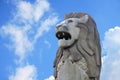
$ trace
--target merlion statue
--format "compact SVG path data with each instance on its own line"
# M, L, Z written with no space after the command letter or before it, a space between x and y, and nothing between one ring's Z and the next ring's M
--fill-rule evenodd
M66 15L65 14L65 19L61 23L57 24L56 31L56 36L58 39L59 48L57 52L56 58L54 64L54 74L55 80L100 80L101 62L101 49L99 35L96 27L96 23L94 21L88 14L79 12L75 12L77 13L70 13Z

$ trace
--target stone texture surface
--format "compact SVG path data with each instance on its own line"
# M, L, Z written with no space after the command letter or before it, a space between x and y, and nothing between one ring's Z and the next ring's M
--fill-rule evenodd
M72 63L69 59L67 60L66 60L61 68L60 68L58 72L58 76L56 80L89 80L88 76L83 69L81 69L76 63Z
M61 23L57 25L56 34L57 39L58 37L59 47L54 64L54 76L56 80L99 80L101 67L101 48L100 44L99 35L97 30L96 25L93 19L88 14L84 13L70 13L65 16L65 20L61 22Z

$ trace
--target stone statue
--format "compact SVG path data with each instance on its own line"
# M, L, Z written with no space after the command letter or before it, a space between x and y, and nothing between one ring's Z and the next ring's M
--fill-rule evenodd
M58 50L54 64L54 74L55 80L100 80L101 61L101 48L100 44L99 35L97 30L96 25L94 21L88 14L84 13L77 12L75 13L70 13L66 15L65 16L65 20L58 24L56 28L56 36L58 39L59 48Z

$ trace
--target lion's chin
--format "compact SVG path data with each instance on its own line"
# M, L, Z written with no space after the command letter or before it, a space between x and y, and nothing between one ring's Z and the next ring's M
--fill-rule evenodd
M62 48L70 47L74 42L74 40L70 39L69 40L61 39L57 41L59 42L58 43L59 47L64 47Z

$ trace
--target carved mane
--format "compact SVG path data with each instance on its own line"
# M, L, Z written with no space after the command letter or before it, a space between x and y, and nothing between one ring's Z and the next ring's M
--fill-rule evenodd
M80 18L85 15L88 15L89 17L88 22L86 23L79 23L78 25L80 28L80 35L77 45L78 43L78 48L80 48L80 47L86 51L89 55L98 54L102 53L101 52L101 49L99 36L98 31L96 27L96 23L94 21L88 14L84 13L70 13L65 15L65 19L72 18ZM101 62L98 60L97 61L97 63L99 66ZM97 55L95 56L97 57ZM98 55L99 56L101 55ZM98 59L100 58L97 58Z

